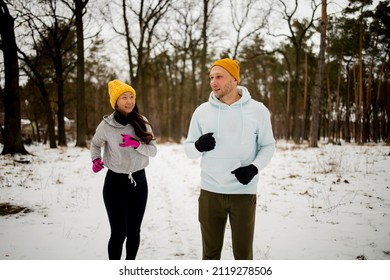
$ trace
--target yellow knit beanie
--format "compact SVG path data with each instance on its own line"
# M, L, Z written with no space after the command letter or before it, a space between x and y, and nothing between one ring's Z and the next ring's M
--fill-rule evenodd
M240 69L239 64L237 60L233 60L228 58L224 58L224 59L217 60L217 61L213 63L210 69L214 67L214 66L218 66L222 67L230 73L238 82L239 84L240 80Z
M131 92L134 96L135 99L136 97L136 93L134 89L134 88L127 84L122 82L119 80L115 79L115 80L109 82L108 85L108 91L110 98L110 103L112 108L115 109L116 102L120 95L126 92Z

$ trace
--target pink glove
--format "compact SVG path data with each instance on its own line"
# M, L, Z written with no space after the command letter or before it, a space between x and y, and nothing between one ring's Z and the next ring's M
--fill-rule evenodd
M104 164L100 158L95 158L97 159L93 160L93 164L92 168L93 172L97 173L97 172L101 171L104 167Z
M124 147L128 147L130 146L136 149L139 147L140 143L137 139L133 138L130 134L121 134L121 135L123 138L123 143L119 144L119 146Z

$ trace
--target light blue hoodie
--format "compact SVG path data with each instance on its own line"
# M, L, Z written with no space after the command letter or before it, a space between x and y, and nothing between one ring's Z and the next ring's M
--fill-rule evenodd
M192 117L187 138L184 145L186 155L193 159L201 157L201 188L212 192L226 194L257 194L258 175L256 175L249 184L245 185L241 184L231 172L239 167L246 166L252 164L256 166L259 172L269 163L275 150L275 141L272 130L269 111L263 104L252 99L247 89L242 86L238 86L238 91L241 97L238 101L230 105L220 102L215 96L213 92L210 93L209 101L202 104L195 110ZM197 150L194 144L200 136L212 131L216 142L216 146L214 150L202 153Z

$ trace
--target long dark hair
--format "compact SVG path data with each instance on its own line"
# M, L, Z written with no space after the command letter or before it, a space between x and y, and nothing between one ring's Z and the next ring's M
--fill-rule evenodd
M144 143L149 144L151 140L155 140L155 139L152 133L147 131L147 125L151 126L151 125L140 113L137 105L136 103L132 111L127 117L125 116L117 110L115 110L115 114L114 116L116 121L124 125L129 124L133 125L136 134Z

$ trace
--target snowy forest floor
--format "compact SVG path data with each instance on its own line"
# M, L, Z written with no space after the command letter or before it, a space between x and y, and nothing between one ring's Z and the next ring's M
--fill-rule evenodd
M323 144L318 148L309 148L305 145L296 145L282 141L277 141L277 150L271 162L260 174L254 248L254 258L266 260L349 260L357 259L390 260L390 147L383 145L357 145L344 143L340 146ZM92 260L107 259L107 242L109 235L109 226L102 198L102 186L107 168L95 175L91 170L90 150L73 147L70 143L68 148L49 149L46 145L33 145L26 147L32 155L0 156L0 260ZM199 161L186 158L182 144L158 144L158 154L146 169L149 186L149 196L141 234L141 243L137 259L143 260L197 260L201 258L201 239L197 214L197 203L200 185L200 172ZM227 225L222 259L233 259L229 226Z

